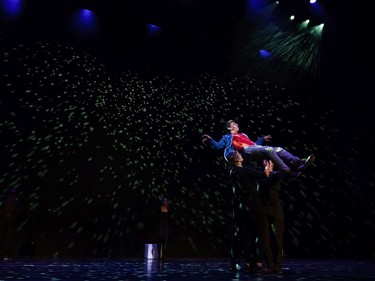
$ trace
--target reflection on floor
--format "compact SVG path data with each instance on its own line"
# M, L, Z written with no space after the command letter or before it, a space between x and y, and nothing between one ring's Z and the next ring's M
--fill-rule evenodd
M332 280L375 280L375 259L363 260L285 260L283 266L282 273L266 275L242 272L231 272L229 265L229 260L225 258L217 259L169 258L162 262L156 259L144 259L138 258L130 259L74 259L50 258L48 259L12 259L0 262L0 280L22 280L35 281L48 280L52 281L65 280L150 280L176 280L180 281L191 280L212 280L217 281L226 280L250 280L254 281L269 280Z

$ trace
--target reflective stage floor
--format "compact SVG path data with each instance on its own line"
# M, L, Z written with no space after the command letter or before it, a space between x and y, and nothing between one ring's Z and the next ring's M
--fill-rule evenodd
M207 259L170 258L162 262L158 260L137 258L117 259L65 259L61 258L39 259L13 259L0 262L0 280L29 280L35 281L48 280L52 281L65 280L140 280L176 280L180 281L191 280L250 280L254 281L269 280L334 280L375 280L375 259L361 260L340 260L326 259L302 260L290 259L284 261L282 273L265 275L242 272L231 272L229 265L229 259L224 258L216 259L211 258Z

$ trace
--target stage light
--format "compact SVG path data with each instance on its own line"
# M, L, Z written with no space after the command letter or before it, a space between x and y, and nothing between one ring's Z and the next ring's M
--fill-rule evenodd
M22 13L24 8L24 5L23 0L2 0L1 3L1 7L4 12L4 14L3 15L5 20L10 20L18 18Z
M272 54L268 51L263 49L260 49L259 52L260 57L264 58L265 59L269 58L271 55Z
M162 29L158 26L153 24L147 24L147 34L152 37L157 35L160 34L161 30Z
M93 37L97 35L98 29L98 23L96 14L90 10L86 9L78 9L73 15L69 23L72 27L73 30L81 37Z

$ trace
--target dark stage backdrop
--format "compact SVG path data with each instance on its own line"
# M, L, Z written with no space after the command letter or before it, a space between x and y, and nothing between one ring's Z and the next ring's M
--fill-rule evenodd
M182 76L133 71L113 72L93 56L66 45L40 41L36 43L2 45L2 70L0 80L0 193L3 207L8 189L16 188L22 208L18 219L12 246L12 254L17 256L25 238L31 238L35 244L36 256L112 257L143 256L144 243L154 243L156 239L156 217L161 197L168 196L171 200L173 227L170 239L170 256L193 257L228 256L229 237L231 224L231 191L221 152L215 151L201 141L201 135L206 132L217 139L223 134L222 127L224 121L236 118L242 130L254 139L264 134L272 134L274 146L281 146L302 158L312 153L316 154L316 163L294 181L283 185L282 196L286 220L285 255L291 257L345 257L372 256L374 252L374 172L367 158L375 156L369 149L373 143L373 132L361 123L353 125L347 122L347 114L335 102L313 88L297 93L269 82L246 77L220 76L205 72Z

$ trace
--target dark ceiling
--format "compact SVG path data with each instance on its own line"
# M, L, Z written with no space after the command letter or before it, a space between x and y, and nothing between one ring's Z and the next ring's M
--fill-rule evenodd
M46 39L72 43L98 56L110 65L119 68L134 66L186 70L205 70L226 71L235 36L239 33L238 23L245 20L251 23L256 9L268 7L274 1L266 0L144 0L131 1L109 0L104 1L96 0L38 0L30 1L24 0L22 12L16 18L8 19L3 3L1 18L1 31L0 35L3 40L33 40ZM358 61L356 54L369 50L370 42L366 25L369 20L362 12L368 12L365 1L357 1L355 7L336 0L319 0L320 11L312 10L307 0L281 0L268 20L274 22L282 28L287 28L285 24L290 14L294 14L298 20L309 18L312 24L325 23L323 43L326 61L321 64L329 69L325 72L332 73L332 65L341 65L335 70L340 71L349 63L357 65L368 64L368 60ZM97 17L97 31L89 36L76 33L70 22L72 13L81 8L91 9ZM159 35L152 37L148 35L145 28L146 24L156 24L162 29Z

